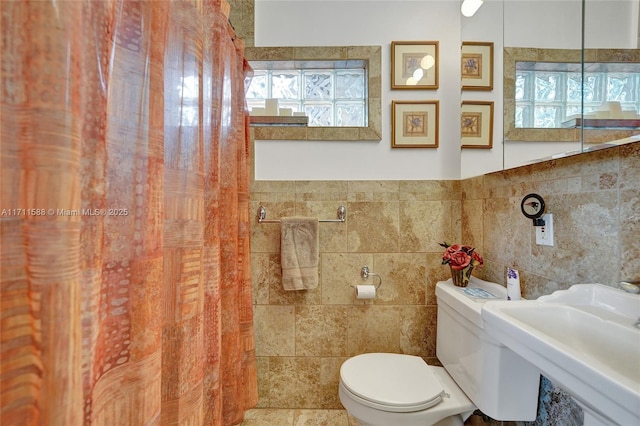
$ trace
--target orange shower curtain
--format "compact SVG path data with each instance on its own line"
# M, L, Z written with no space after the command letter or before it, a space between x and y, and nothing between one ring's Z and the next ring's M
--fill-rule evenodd
M257 392L252 318L249 245L248 131L243 89L251 72L228 20L228 3L220 0L180 1L19 1L1 2L1 174L0 425L233 425L242 420L244 410L256 404Z

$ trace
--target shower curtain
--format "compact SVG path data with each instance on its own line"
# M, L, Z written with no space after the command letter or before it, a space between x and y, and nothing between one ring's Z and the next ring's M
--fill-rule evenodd
M245 410L258 402L251 297L249 237L249 144L244 92L251 71L228 20L229 6L224 0L165 1L98 0L1 1L1 172L0 425L231 425L241 422Z

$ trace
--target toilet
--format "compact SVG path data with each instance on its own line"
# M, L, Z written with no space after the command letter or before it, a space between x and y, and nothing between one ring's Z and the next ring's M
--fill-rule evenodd
M492 299L506 299L506 290L503 286L472 277L467 288L455 287L450 279L436 283L438 310L436 354L444 367L428 365L421 357L394 353L366 353L349 358L342 365L340 371L339 398L345 409L363 426L448 426L461 425L477 409L495 420L508 421L533 421L536 417L540 373L529 363L485 333L481 316L482 303Z

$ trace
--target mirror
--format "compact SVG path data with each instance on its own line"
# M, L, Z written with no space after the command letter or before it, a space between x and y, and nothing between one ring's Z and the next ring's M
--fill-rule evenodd
M245 55L250 64L257 70L294 70L298 72L309 70L320 73L335 70L360 68L366 70L363 74L364 84L363 93L364 100L367 104L363 125L335 126L331 125L307 126L306 116L303 127L285 120L302 117L276 117L281 121L274 121L274 117L252 116L252 125L257 125L260 118L267 118L268 127L256 127L254 137L263 140L347 140L352 141L381 139L382 118L381 105L381 46L298 46L296 47L249 47L245 49ZM250 107L264 106L265 99L259 99L252 105L250 89L247 96ZM285 99L282 104L297 112L305 109L301 105L292 103L287 104ZM319 104L318 99L311 99L311 104ZM343 104L354 104L352 99ZM280 115L277 113L265 115ZM314 109L310 107L306 112Z
M460 135L456 94L460 94L460 101L494 102L493 147L489 149L456 148L443 145L430 153L418 152L409 158L401 158L405 153L394 152L389 156L385 144L359 144L357 150L348 150L349 155L339 157L342 167L348 175L369 176L370 165L353 170L353 159L363 151L381 167L399 173L406 179L408 170L420 178L442 177L452 172L452 178L475 176L559 156L600 147L601 143L587 143L582 147L582 127L572 131L581 135L578 140L564 140L558 137L545 137L541 143L533 138L517 140L505 136L505 108L503 94L506 89L504 72L505 48L546 49L581 52L583 45L588 49L609 50L613 54L620 49L638 50L638 32L639 0L556 0L552 1L526 0L486 0L472 18L461 17L459 5L452 6L451 2L427 0L413 4L411 13L384 14L385 6L391 11L394 2L375 2L376 8L359 2L344 2L345 14L339 15L340 31L332 32L325 28L334 26L333 17L317 21L318 29L311 34L304 28L316 23L316 19L309 16L308 5L300 2L260 2L256 5L263 22L259 25L254 19L253 0L234 4L231 20L240 34L246 34L247 46L254 46L254 28L270 35L263 43L267 45L291 44L288 32L295 34L294 41L304 46L318 43L327 46L372 43L382 46L382 72L377 75L383 80L388 79L389 52L387 46L393 39L420 40L412 31L404 31L402 22L413 22L413 17L438 13L438 21L431 21L430 30L442 23L443 27L435 38L447 43L450 47L441 51L443 62L448 64L449 79L440 79L441 85L460 75L457 47L463 42L494 42L493 91L445 90L441 87L436 94L426 93L427 97L446 99L451 107L445 116L448 120L441 130L447 130L449 141ZM389 138L389 103L398 95L377 82L376 105L385 114L372 129L377 140ZM636 133L627 138L605 129L601 142L614 143L635 142ZM302 157L327 152L325 148L311 144L296 148ZM355 141L359 138L328 133L319 140ZM322 178L324 172L305 162L299 172L306 177L311 169ZM290 150L288 145L272 143L269 152L276 158L280 150ZM426 161L436 166L427 170L413 171ZM280 30L283 22L297 22L290 31ZM313 141L317 138L297 135L289 139ZM459 160L460 173L448 165ZM270 25L277 29L273 34L266 31ZM348 16L365 16L362 22ZM271 141L278 138L270 135L263 138ZM365 15L361 8L374 9ZM324 12L322 6L311 10Z
M509 141L583 141L584 146L632 136L640 123L638 107L638 89L640 85L640 49L588 49L582 50L560 49L513 48L505 47L504 68L505 139Z
M541 2L504 0L503 4L504 42L503 92L504 114L504 169L624 143L640 141L640 127L636 119L640 106L639 70L640 52L638 48L638 0L604 1L597 0ZM548 113L554 111L554 105L571 90L568 85L572 82L580 85L583 80L585 85L579 88L584 94L584 99L578 98L569 114L556 120L562 125L551 127ZM572 81L565 79L563 85L553 86L552 78L564 75L558 72L563 66L551 64L578 64ZM554 90L549 102L534 106L536 86L541 92ZM539 69L541 78L526 86L523 75L532 74ZM545 128L532 128L531 121L548 121ZM529 111L529 123L523 123L522 111ZM572 69L570 65L565 65L567 70Z

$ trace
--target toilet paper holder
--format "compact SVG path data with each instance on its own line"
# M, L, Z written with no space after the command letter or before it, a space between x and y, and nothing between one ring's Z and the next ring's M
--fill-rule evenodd
M378 277L379 281L377 285L374 284L376 290L377 290L381 287L382 283L382 279L380 275L376 273L370 271L369 267L365 264L361 269L361 274L360 272L361 277L364 281L368 279L370 275ZM352 287L354 287L355 288L356 287L352 285Z

